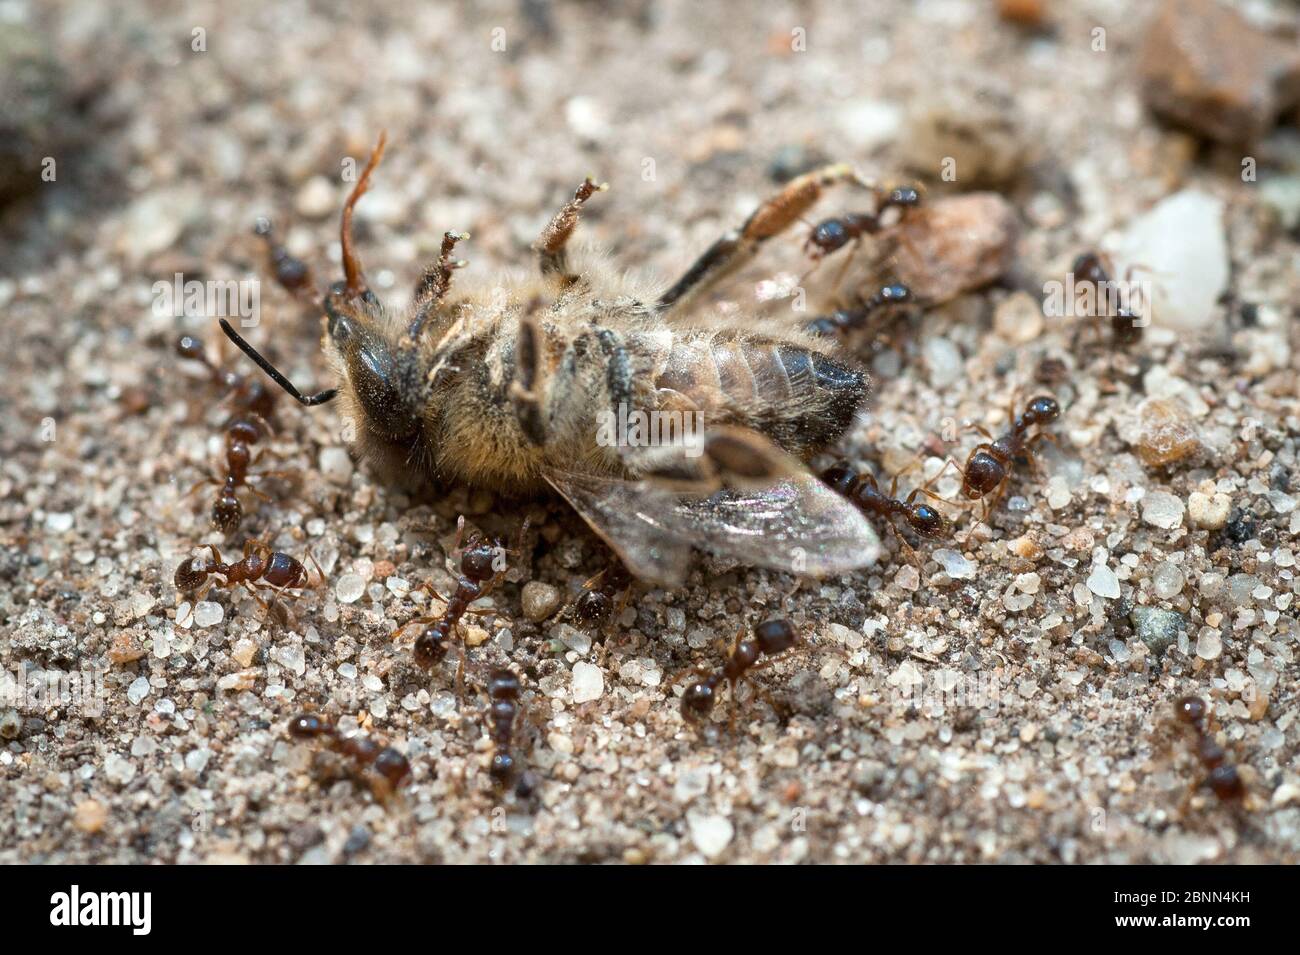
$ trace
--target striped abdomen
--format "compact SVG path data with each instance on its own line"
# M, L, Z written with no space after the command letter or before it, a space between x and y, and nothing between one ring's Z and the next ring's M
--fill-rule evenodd
M655 380L662 408L678 401L673 393L681 394L703 415L704 424L741 425L763 432L791 453L806 455L832 442L847 429L868 391L867 376L817 351L796 343L768 338L676 337Z

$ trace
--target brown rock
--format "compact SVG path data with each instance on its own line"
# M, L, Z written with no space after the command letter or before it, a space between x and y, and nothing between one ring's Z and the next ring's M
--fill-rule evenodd
M1149 467L1159 467L1181 460L1200 449L1200 441L1189 415L1180 403L1163 399L1153 399L1145 400L1138 409L1139 431L1136 451L1143 464Z
M1007 271L1013 260L1019 224L1015 211L1005 199L995 193L976 193L968 195L941 199L910 212L890 235L896 244L893 265L895 275L922 301L938 304L991 283Z
M74 811L73 822L76 828L85 833L93 834L102 830L107 821L108 815L107 808L101 803L93 799L87 799L77 804Z
M1262 137L1300 97L1300 48L1260 31L1235 12L1212 0L1167 0L1148 28L1140 54L1142 94L1149 108L1164 119L1189 128L1208 138L1231 144L1251 143Z

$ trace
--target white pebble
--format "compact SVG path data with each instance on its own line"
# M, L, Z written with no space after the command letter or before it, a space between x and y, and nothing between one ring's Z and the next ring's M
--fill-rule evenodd
M715 859L724 852L734 837L734 827L726 817L720 815L691 812L686 815L692 841L696 847L706 858Z
M923 355L928 372L930 384L936 388L950 387L961 379L964 362L960 351L954 343L940 336L936 336L927 339L923 347Z
M346 449L338 446L330 446L322 449L319 455L318 462L320 471L330 482L344 487L349 484L353 471L353 465Z
M222 621L224 617L224 609L221 604L210 601L201 601L195 605L193 612L193 622L195 626L202 628L214 626Z
M1071 499L1071 493L1064 477L1056 474L1049 481L1047 487L1047 503L1054 510L1058 510L1067 506Z
M1121 595L1119 581L1114 572L1105 564L1096 564L1087 580L1087 587L1092 593L1107 599L1118 599Z
M954 550L941 548L933 551L932 556L940 565L948 576L954 579L973 579L975 575L976 564Z
M354 573L348 573L340 576L335 585L335 595L341 603L350 604L358 601L365 591L366 580L358 574Z
M1149 492L1142 500L1142 518L1145 523L1164 529L1172 529L1182 525L1185 507L1182 499L1166 491L1156 490Z
M336 190L324 176L317 175L307 180L299 190L295 198L295 209L299 215L311 219L322 218L332 213L337 201Z
M1204 628L1197 639L1196 652L1197 656L1206 660L1213 660L1219 657L1222 651L1222 640L1219 632L1209 628Z
M148 680L145 676L140 676L129 685L127 692L127 699L134 705L138 705L147 696L150 691L150 685Z
M74 522L74 515L70 512L51 512L46 515L45 522L45 526L46 530L52 533L62 533L72 529Z
M574 704L596 700L600 698L604 691L604 673L599 667L580 661L573 665L571 691Z

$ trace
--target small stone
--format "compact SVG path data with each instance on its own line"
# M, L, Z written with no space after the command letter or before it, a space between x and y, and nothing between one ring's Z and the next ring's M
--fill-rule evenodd
M1156 567L1152 575L1153 590L1158 598L1169 600L1181 593L1185 584L1185 577L1181 569L1175 564L1168 562L1163 562Z
M1168 492L1158 490L1147 493L1142 500L1142 518L1145 523L1164 529L1172 529L1182 525L1185 507L1181 498Z
M1015 119L1020 114L1011 95L1006 91L987 86L972 87L969 82L942 84L932 89L906 111L906 128L898 141L904 162L912 169L931 179L955 182L966 189L1000 186L1013 181L1021 171L1029 153Z
M1043 310L1040 302L1024 290L1012 294L998 305L994 313L994 329L1001 338L1013 344L1025 344L1039 337L1043 330L1044 324Z
M206 767L212 755L212 750L205 748L197 748L185 754L184 761L185 767L189 770L195 773L202 773Z
M926 339L922 347L922 352L931 386L939 390L949 388L963 377L964 359L958 347L949 340L940 336L931 336Z
M1140 606L1134 608L1130 615L1130 619L1140 639L1158 656L1162 654L1177 641L1178 635L1185 625L1184 619L1180 614L1154 607Z
M113 634L107 654L109 660L115 664L123 664L133 662L142 658L147 655L147 650L139 644L132 633L125 631L118 631Z
M974 193L940 199L910 211L890 234L897 241L893 258L895 276L918 298L937 305L989 284L1007 272L1013 261L1019 224L1015 209L997 193Z
M211 601L200 601L194 607L192 616L194 626L201 628L211 627L220 623L224 617L224 609L221 604Z
M106 807L98 801L93 799L87 799L78 803L75 808L73 818L73 824L79 830L88 834L95 834L102 830L108 820L108 812Z
M70 512L51 512L46 514L45 521L45 528L48 532L58 534L64 533L72 529L74 522L74 515Z
M525 618L533 622L539 622L548 618L560 605L562 595L559 589L549 584L536 580L525 583L521 593L521 603Z
M1047 483L1047 504L1054 510L1059 510L1067 506L1071 499L1071 493L1064 477L1060 475L1054 475Z
M231 658L242 668L247 668L252 664L258 648L255 642L247 638L240 638L234 645L231 651Z
M300 216L309 219L319 219L330 215L335 209L339 201L334 187L325 176L316 175L307 180L299 190L295 198L295 209Z
M1180 402L1155 398L1144 401L1138 410L1138 433L1137 454L1147 467L1160 467L1182 460L1200 449L1200 442L1189 415Z
M1218 631L1208 628L1204 628L1198 637L1196 647L1196 655L1200 658L1206 660L1213 660L1219 657L1222 651L1222 640Z
M366 580L357 573L347 573L340 576L335 584L335 596L341 603L348 604L355 603L365 593Z
M941 548L933 551L931 556L942 568L945 573L952 579L973 579L977 565L958 552L950 549Z
M1031 535L1022 535L1009 542L1008 549L1017 556L1023 559L1033 561L1041 557L1043 552L1041 547Z
M487 630L480 626L474 625L467 625L465 629L464 641L466 645L471 648L477 647L482 645L490 639L490 635Z
M1210 328L1222 315L1219 300L1229 280L1229 259L1222 198L1189 188L1166 198L1127 225L1113 253L1117 274L1124 275L1131 269L1135 280L1149 291L1142 304L1143 315L1150 323L1182 332L1196 332Z
M920 586L920 575L916 567L910 564L904 564L899 570L895 576L894 582L902 589L908 591L914 591Z
M118 785L125 785L131 781L138 771L133 763L118 754L111 753L105 758L104 765L105 776L109 781Z
M294 643L288 643L274 648L271 655L276 662L292 673L299 676L303 675L306 670L306 658L304 649L301 645Z
M318 462L320 471L331 483L341 486L347 486L350 482L353 471L353 465L346 449L338 446L329 446L322 449L319 455Z
M1163 118L1219 142L1246 145L1259 140L1277 121L1280 115L1300 100L1300 49L1293 40L1278 39L1251 25L1241 14L1216 0L1167 0L1146 28L1145 40L1136 58L1140 67L1142 97L1150 109Z
M727 849L734 836L734 826L725 816L691 811L687 815L688 826L692 841L698 850L708 859L716 859Z
M576 704L592 701L600 698L604 692L604 673L599 667L579 660L573 667L571 688L572 700Z
M22 716L15 710L11 709L4 712L0 717L0 738L12 740L18 738L21 732L23 724Z
M1098 596L1108 599L1118 599L1121 595L1119 580L1113 571L1105 564L1098 563L1094 565L1091 573L1086 582L1087 589Z
M1188 500L1188 513L1192 524L1205 529L1221 529L1227 524L1231 509L1231 498L1226 494L1219 492L1212 493L1192 492Z
M139 705L147 696L150 691L150 683L146 676L140 676L131 683L127 691L127 697L130 703L134 705Z

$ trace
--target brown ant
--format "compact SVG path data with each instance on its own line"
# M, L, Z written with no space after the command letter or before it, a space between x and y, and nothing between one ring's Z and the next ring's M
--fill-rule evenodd
M229 391L229 399L235 407L235 416L228 422L225 448L226 474L223 480L210 476L195 484L188 493L208 484L217 485L220 489L211 509L212 525L226 533L232 533L242 521L244 514L237 492L242 487L263 500L270 499L248 483L249 469L255 461L250 448L270 432L270 427L266 420L273 410L274 394L266 389L260 381L219 369L207 356L203 343L194 336L184 335L177 341L176 350L181 357L202 363L209 371L214 382ZM260 472L259 477L290 476L287 471Z
M607 567L594 577L584 583L583 592L574 603L574 612L581 623L593 627L602 627L623 610L630 596L633 581L622 562L615 558ZM616 603L619 594L624 595Z
M519 677L508 668L496 668L490 674L487 682L489 735L495 747L488 774L497 788L502 790L517 779L515 793L522 798L531 794L536 784L531 773L518 774L516 760L510 749L519 712L521 685Z
M1095 317L1109 299L1105 291L1113 286L1110 272L1113 267L1108 257L1098 252L1091 251L1081 254L1072 265L1072 272L1075 277L1076 298L1085 292L1084 286L1090 286L1093 294L1094 307L1091 311ZM1112 344L1117 347L1126 347L1141 340L1144 323L1141 316L1128 308L1117 306L1110 317ZM1129 282L1136 267L1130 267L1125 276L1125 285Z
M844 461L824 470L820 476L823 482L852 502L865 512L885 519L893 527L893 519L900 516L921 537L937 541L950 535L951 525L940 511L926 502L916 502L917 495L922 495L938 501L945 500L929 489L938 474L924 485L914 488L904 500L897 497L898 474L893 477L888 494L881 491L874 476L867 472L856 472ZM915 562L917 558L915 551L901 535L896 533L896 537Z
M448 640L472 602L486 595L503 579L506 572L505 555L511 553L500 540L492 541L476 533L460 547L465 523L463 515L459 520L453 553L460 551L461 573L452 596L444 599L425 584L420 587L444 600L445 607L441 615L416 617L394 632L394 640L406 629L416 626L427 627L413 644L413 654L416 665L430 670L444 658L448 648ZM458 692L463 683L465 658L462 652L457 675ZM529 524L526 518L520 533L520 547Z
M1208 775L1198 785L1208 787L1222 803L1240 805L1246 797L1246 787L1236 766L1228 762L1228 753L1216 741L1208 728L1208 706L1201 697L1187 696L1176 701L1174 714L1177 720L1190 728L1194 736L1194 749L1196 757L1207 771Z
M909 304L913 299L910 289L904 285L895 283L886 285L856 307L847 309L839 309L828 315L817 317L806 323L805 327L814 334L827 336L857 330L865 327L872 315L883 307Z
M319 714L303 713L293 718L288 725L288 734L296 740L318 740L329 749L351 760L356 774L367 783L378 801L385 802L411 777L411 767L405 756L393 747L383 747L371 737L360 734L345 737L340 734L338 727Z
M761 623L753 628L753 638L742 639L743 631L737 634L721 667L712 671L694 668L685 672L703 674L702 678L688 685L681 698L681 714L687 722L697 724L710 717L717 699L721 685L724 681L730 686L733 701L737 684L746 681L750 672L771 664L771 659L760 663L760 658L774 656L788 650L798 642L798 635L793 624L787 618L774 618ZM731 717L734 723L734 708Z
M192 598L191 608L204 598L211 587L217 584L231 590L242 585L267 613L270 608L257 591L269 589L274 592L273 603L284 595L295 597L299 594L287 592L318 585L325 580L325 575L313 556L308 556L318 573L317 585L310 585L308 571L302 562L287 554L273 550L261 540L250 539L245 542L241 560L225 564L218 548L213 544L206 545L214 558L209 562L200 557L187 558L177 569L174 575L175 586L182 594ZM220 575L225 579L218 581L214 575Z
M282 288L299 298L312 297L313 278L310 268L306 263L290 254L287 248L275 240L273 225L269 218L260 217L255 220L253 232L265 242L272 273Z
M986 502L985 513L986 517L1004 491L1014 466L1015 459L1023 455L1032 456L1032 446L1042 439L1055 440L1053 436L1042 431L1027 439L1029 428L1036 426L1042 427L1059 418L1061 411L1058 402L1050 396L1039 396L1031 400L1019 416L1014 415L1014 402L1008 409L1010 424L1009 429L996 439L985 429L978 425L969 426L990 440L977 445L970 453L964 468L959 469L963 476L961 494L972 502L987 498L992 493L996 492L992 500Z

